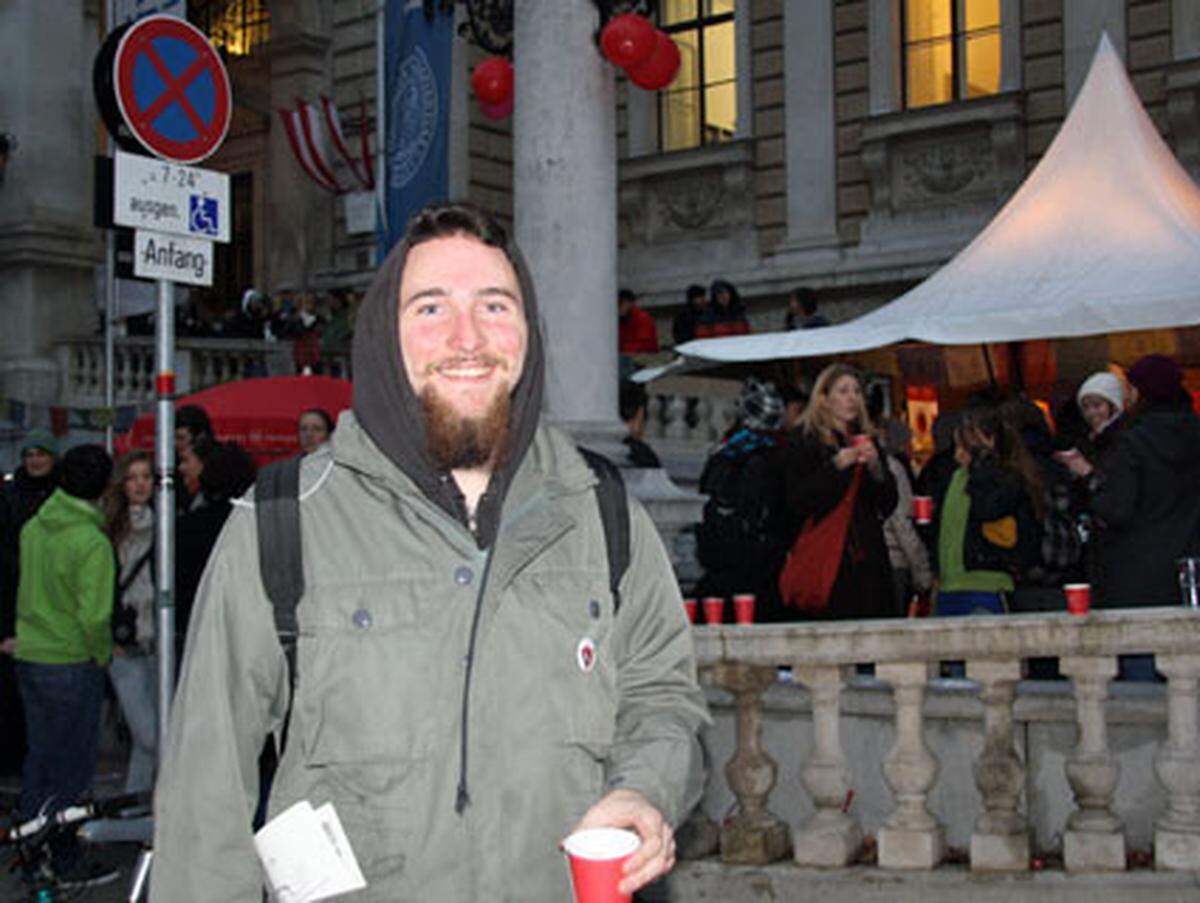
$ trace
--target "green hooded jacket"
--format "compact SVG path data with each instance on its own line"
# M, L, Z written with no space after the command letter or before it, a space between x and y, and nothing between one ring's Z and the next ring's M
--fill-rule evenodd
M112 547L103 531L103 514L94 504L57 489L22 529L20 543L20 576L17 611L17 660L45 664L65 664L91 661L104 666L111 658L111 620L115 564Z

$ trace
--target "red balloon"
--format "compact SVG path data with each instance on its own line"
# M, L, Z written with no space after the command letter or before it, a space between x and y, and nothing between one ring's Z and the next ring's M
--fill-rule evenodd
M513 67L507 58L494 56L486 59L476 66L471 76L471 83L474 93L482 103L499 104L512 96L514 82Z
M631 81L636 85L647 90L659 90L668 86L676 79L681 63L681 54L676 44L667 34L660 30L656 30L656 43L654 51L645 61L626 70Z
M605 56L615 65L625 68L639 64L649 58L656 46L656 30L648 19L635 13L626 13L612 18L600 33L600 44Z
M511 115L514 109L514 99L511 94L508 98L496 104L485 103L481 99L479 103L480 110L485 117L494 120L501 120L506 118Z

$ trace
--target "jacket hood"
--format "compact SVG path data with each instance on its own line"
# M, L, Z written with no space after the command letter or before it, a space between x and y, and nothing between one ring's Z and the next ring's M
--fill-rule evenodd
M354 381L353 408L356 418L376 446L436 504L454 518L467 523L464 498L448 472L439 468L429 453L420 403L407 378L398 335L398 305L401 277L410 245L403 240L390 252L371 283L358 316L352 348ZM514 267L520 285L528 333L526 355L522 375L512 393L507 451L478 504L475 535L480 549L490 546L498 529L501 507L513 475L528 451L540 415L544 382L544 348L535 289L523 256L509 236L503 249Z
M103 514L95 504L71 495L60 488L54 491L34 517L49 531L59 531L83 525L102 527L104 520Z

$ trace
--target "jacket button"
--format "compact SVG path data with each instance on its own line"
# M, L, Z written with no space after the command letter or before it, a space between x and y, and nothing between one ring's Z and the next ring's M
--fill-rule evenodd
M357 609L352 616L352 620L355 626L361 629L368 629L372 626L373 620L370 612L365 609Z
M464 566L460 566L454 570L454 580L458 585L463 586L470 584L473 578L473 571L468 567Z
M601 607L599 602L595 600L591 600L589 603L589 614L592 619L600 619Z

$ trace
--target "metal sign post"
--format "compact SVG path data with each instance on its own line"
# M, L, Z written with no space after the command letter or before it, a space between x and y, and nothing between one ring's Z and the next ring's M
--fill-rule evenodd
M156 325L156 417L155 457L157 480L156 495L156 572L157 648L159 661L158 688L158 748L160 756L165 749L172 701L175 667L174 545L175 499L174 475L176 463L174 445L175 420L173 403L175 394L174 351L174 284L160 279L158 286Z

